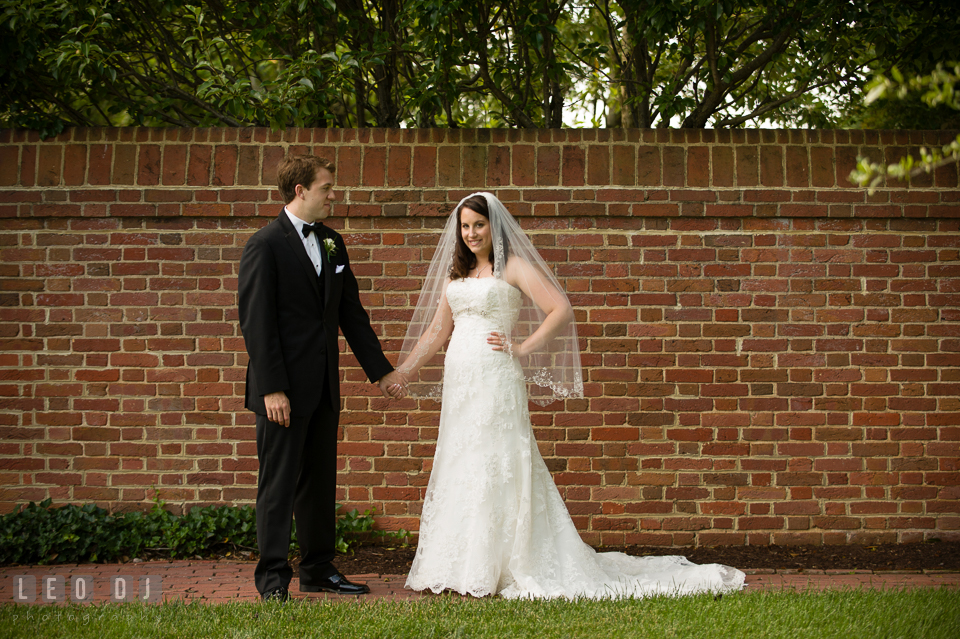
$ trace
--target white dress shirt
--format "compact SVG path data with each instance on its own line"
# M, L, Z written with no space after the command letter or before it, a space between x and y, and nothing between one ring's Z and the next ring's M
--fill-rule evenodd
M284 211L293 225L306 250L307 254L314 266L318 276L321 274L322 262L319 243L320 239L315 231L311 233L306 237L303 236L303 226L307 223L290 212L285 206Z

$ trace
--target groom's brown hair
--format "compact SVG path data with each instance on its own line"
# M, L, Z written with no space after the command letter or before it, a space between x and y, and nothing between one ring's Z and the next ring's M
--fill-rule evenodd
M278 187L285 204L290 203L296 196L296 186L300 184L309 189L316 177L317 171L322 168L328 170L331 174L335 174L335 165L331 161L317 156L289 154L280 161L277 168L277 177Z

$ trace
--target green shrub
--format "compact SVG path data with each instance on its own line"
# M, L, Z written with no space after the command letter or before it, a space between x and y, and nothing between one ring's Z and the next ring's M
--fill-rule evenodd
M0 564L29 564L103 562L115 561L123 557L136 557L147 551L161 552L176 558L210 554L227 549L256 550L256 520L254 508L225 506L194 507L183 516L171 514L158 499L150 512L111 513L93 504L52 507L48 498L39 504L31 503L0 518ZM382 537L404 541L407 531L387 532L374 530L374 510L359 512L354 509L339 516L337 522L337 551L346 552L360 540ZM294 533L290 548L291 554L299 551L294 527Z

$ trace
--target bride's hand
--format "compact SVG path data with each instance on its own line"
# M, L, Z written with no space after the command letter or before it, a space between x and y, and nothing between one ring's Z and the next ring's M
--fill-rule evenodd
M397 371L399 378L398 386L399 390L399 394L398 399L402 399L408 395L409 391L409 385L411 376L409 372L399 368Z
M509 355L514 356L521 356L521 342L508 341L504 333L500 332L491 332L486 341L493 346L493 350L505 352Z
M405 376L400 372L395 370L379 380L379 387L384 397L391 397L394 399L401 399L405 396L408 382Z

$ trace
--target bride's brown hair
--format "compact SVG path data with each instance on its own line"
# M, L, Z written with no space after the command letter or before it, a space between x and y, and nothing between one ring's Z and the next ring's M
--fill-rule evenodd
M486 199L481 195L475 195L465 200L457 211L457 229L455 251L449 275L451 280L466 278L470 270L476 266L477 262L476 256L467 246L463 239L461 231L461 211L466 208L485 216L489 225L489 211ZM494 253L492 250L489 257L491 266L495 268Z

